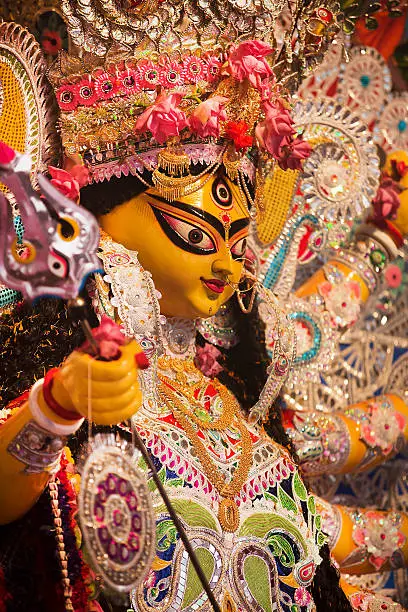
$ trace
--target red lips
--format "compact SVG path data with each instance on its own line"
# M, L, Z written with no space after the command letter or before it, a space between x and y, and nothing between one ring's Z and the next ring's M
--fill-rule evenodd
M223 292L226 285L226 282L218 279L212 278L214 279L207 279L201 278L202 281L204 285L212 291L216 293L220 294Z

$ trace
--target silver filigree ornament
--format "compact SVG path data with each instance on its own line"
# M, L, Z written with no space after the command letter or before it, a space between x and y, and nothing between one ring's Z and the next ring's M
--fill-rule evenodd
M13 214L5 196L0 193L0 234L6 237L1 244L0 253L0 277L6 286L17 291L21 291L26 298L31 299L46 295L67 299L76 297L88 275L100 268L96 254L99 238L99 227L93 215L70 200L52 186L44 176L38 174L37 179L43 198L31 186L30 175L32 165L31 156L19 154L5 144L0 142L0 181L6 185L17 201L24 228L24 237L20 241L16 235Z
M108 587L120 592L128 592L138 586L144 579L150 568L155 552L156 539L155 532L155 517L146 480L143 473L137 466L141 454L123 441L117 442L113 434L102 435L98 434L91 443L92 451L87 458L83 468L79 498L79 507L81 528L89 554L91 564L94 570Z
M374 137L376 142L388 153L397 150L406 150L408 147L408 93L405 92L398 95L393 96L384 109L379 120L374 129Z
M306 202L314 213L327 222L341 222L354 219L362 214L363 210L368 208L379 186L380 168L376 148L371 139L369 130L361 121L359 117L347 108L329 99L324 99L317 102L311 101L299 101L294 108L294 119L296 127L303 130L303 136L314 147L310 156L305 162L299 184Z
M339 80L337 96L338 100L354 112L358 112L367 123L376 118L379 113L385 105L387 96L391 90L392 80L390 71L385 61L379 52L371 47L354 47L349 52L349 61L342 64Z

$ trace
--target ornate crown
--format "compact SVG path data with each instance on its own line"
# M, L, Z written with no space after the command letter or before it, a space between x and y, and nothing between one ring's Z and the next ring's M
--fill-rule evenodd
M130 0L62 0L61 8L66 18L75 50L69 55L63 52L49 71L60 109L60 125L63 146L69 156L80 155L90 172L90 181L99 181L130 173L142 177L145 169L153 173L153 183L169 200L198 188L200 177L192 177L189 172L190 163L202 162L214 170L223 162L228 174L246 189L242 175L253 179L255 172L247 153L256 142L265 156L273 159L283 168L299 168L302 159L308 155L308 146L296 132L290 114L289 86L295 86L300 74L321 56L337 30L338 5L322 6L318 1L290 9L283 1L227 0L222 1L152 0L137 2Z

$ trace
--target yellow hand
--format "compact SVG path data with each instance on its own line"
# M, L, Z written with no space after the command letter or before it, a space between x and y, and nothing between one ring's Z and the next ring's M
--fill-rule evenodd
M121 348L121 355L119 359L109 362L99 361L86 354L76 351L69 356L55 376L52 391L53 398L67 410L74 411L84 417L88 417L88 407L90 407L92 421L99 425L111 425L128 419L140 408L142 401L142 395L138 380L138 365L135 357L141 353L141 347L133 341Z

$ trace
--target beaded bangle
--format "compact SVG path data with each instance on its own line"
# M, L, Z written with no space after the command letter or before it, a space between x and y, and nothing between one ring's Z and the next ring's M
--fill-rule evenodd
M59 436L67 436L76 432L83 423L84 419L80 418L70 424L64 425L56 423L45 415L42 411L38 401L38 396L42 389L43 385L43 379L39 379L32 387L29 396L29 407L33 417L37 424L41 426L44 429Z
M402 247L404 243L404 237L396 226L396 225L386 219L382 221L377 221L373 222L376 227L385 232L389 234L398 248Z
M43 396L45 401L50 409L58 416L69 421L77 421L80 417L79 413L67 410L56 401L52 394L52 389L54 377L58 370L58 368L51 368L46 374L44 379L43 388Z
M387 252L390 258L395 259L398 255L398 248L392 237L387 233L375 225L368 224L364 224L358 228L357 237L363 236L367 236L371 238L382 246Z

